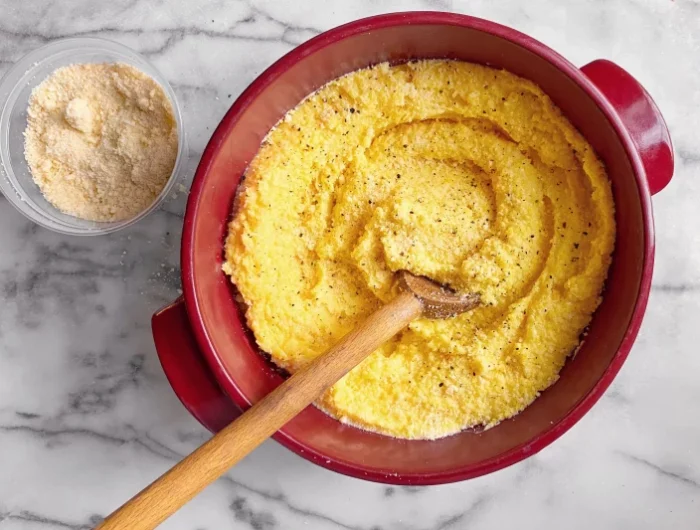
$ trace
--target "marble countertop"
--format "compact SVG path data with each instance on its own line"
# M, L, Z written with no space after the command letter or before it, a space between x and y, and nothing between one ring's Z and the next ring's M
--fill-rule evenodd
M25 53L56 38L91 34L119 41L147 55L172 83L182 106L190 144L189 168L182 181L186 187L211 132L236 96L269 64L296 45L330 27L366 15L406 9L452 10L495 20L533 35L579 65L600 57L613 60L633 73L655 97L669 124L676 147L677 167L674 182L654 199L657 233L656 273L648 311L639 338L622 372L596 407L565 436L533 458L495 474L459 484L425 488L391 487L344 477L313 465L269 441L162 526L167 529L196 530L230 528L260 530L286 529L411 530L518 528L696 528L700 519L700 227L700 4L695 0L612 0L605 2L438 0L389 2L259 1L114 0L104 3L91 0L0 0L0 74ZM31 224L0 196L0 530L88 528L209 436L181 406L164 377L151 340L150 315L180 293L178 254L185 194L180 194L136 226L113 235L96 238L64 237Z

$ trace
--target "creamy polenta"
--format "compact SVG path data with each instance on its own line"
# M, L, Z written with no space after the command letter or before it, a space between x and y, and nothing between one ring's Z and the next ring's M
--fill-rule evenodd
M457 291L481 293L481 307L448 320L418 319L325 393L318 405L339 420L395 437L432 440L474 426L489 427L520 412L554 381L599 303L614 244L614 206L606 171L591 147L536 84L507 72L464 62L431 60L393 66L385 64L352 73L328 83L289 112L267 137L248 170L238 199L225 248L225 269L247 303L247 321L261 347L280 366L292 372L329 348L364 318L397 294L394 272L404 269L450 286Z

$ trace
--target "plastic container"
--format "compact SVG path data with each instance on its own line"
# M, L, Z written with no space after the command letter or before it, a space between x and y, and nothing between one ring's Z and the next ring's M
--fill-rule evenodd
M28 218L41 226L61 233L75 235L99 235L111 233L136 223L158 207L171 190L184 165L187 152L186 139L180 110L174 92L165 78L140 54L118 43L98 38L70 38L56 41L30 52L14 64L0 82L0 189L9 202ZM178 136L178 154L171 174L162 191L150 206L132 218L113 222L98 222L81 219L61 212L46 200L33 179L24 155L24 131L26 127L28 103L32 90L58 68L77 63L105 63L127 63L150 76L161 86L171 103L177 124Z

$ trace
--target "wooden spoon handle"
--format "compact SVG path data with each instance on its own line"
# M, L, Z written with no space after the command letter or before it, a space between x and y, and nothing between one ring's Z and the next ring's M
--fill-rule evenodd
M295 373L241 416L168 471L113 513L97 528L101 530L148 530L153 529L238 462L321 395L326 390L380 346L404 328L422 313L422 303L409 292L405 292L375 312L365 321L348 334L335 346Z

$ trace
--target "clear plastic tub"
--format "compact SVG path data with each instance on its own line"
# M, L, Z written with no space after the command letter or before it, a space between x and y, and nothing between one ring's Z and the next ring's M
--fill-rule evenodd
M184 166L187 153L186 139L180 110L174 92L165 78L140 54L122 45L100 38L70 38L53 42L29 53L14 64L0 82L0 189L9 202L27 217L41 226L61 233L75 235L100 235L113 232L133 224L155 210L171 190ZM178 155L170 177L160 194L149 207L131 218L115 222L99 222L84 220L62 213L46 200L33 180L24 155L24 133L27 123L27 111L29 98L33 89L59 67L80 63L99 63L103 62L129 64L149 75L162 86L172 105L178 129Z

